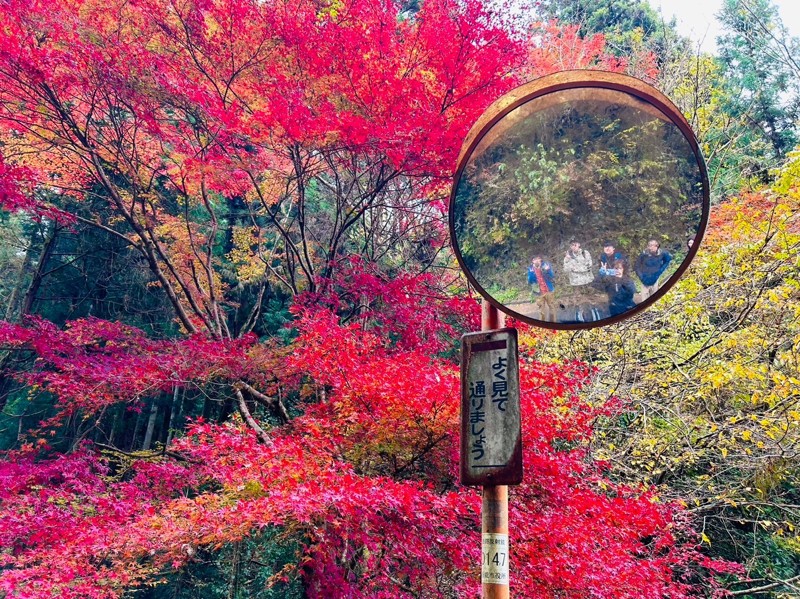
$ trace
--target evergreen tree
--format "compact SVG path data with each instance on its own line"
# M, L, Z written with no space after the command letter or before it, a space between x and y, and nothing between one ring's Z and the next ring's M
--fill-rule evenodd
M630 56L644 45L661 57L666 37L677 37L675 30L675 18L667 22L644 0L629 1L625 0L544 0L539 8L541 17L545 19L554 19L560 22L579 25L581 37L585 37L600 33L605 36L609 49L619 56Z
M746 123L748 131L743 141L749 149L744 154L751 158L739 167L743 174L765 178L769 166L782 159L798 143L797 120L800 115L800 87L797 82L800 69L793 58L800 49L800 40L790 37L781 21L776 8L769 0L727 0L718 16L724 28L724 34L718 38L719 59L724 71L727 96L724 110Z

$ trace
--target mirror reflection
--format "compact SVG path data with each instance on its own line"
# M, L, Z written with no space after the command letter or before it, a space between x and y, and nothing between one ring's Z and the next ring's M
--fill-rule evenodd
M702 221L703 175L692 145L677 125L657 108L625 92L596 88L560 90L531 100L504 116L485 134L468 159L458 181L453 202L455 241L465 267L485 293L514 313L542 323L592 323L624 315L674 281L673 274L684 261Z

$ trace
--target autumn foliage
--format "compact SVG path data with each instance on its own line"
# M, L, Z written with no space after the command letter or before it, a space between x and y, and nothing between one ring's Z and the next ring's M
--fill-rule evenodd
M372 333L339 324L332 313L322 310L298 319L299 336L285 367L329 390L325 402L310 401L303 414L273 432L265 444L239 423L218 425L197 421L163 455L123 460L86 445L68 455L54 456L44 441L10 453L3 465L3 542L8 549L2 586L13 596L33 592L71 597L110 597L165 570L182 568L198 548L233 542L269 525L303 539L302 558L278 577L301 578L309 596L402 596L409 590L462 596L476 593L479 544L479 498L475 491L458 487L453 480L457 454L457 372L453 365L414 349L392 348ZM585 594L604 597L692 597L692 569L709 565L702 556L678 540L691 531L675 514L675 506L660 503L651 491L613 485L588 455L593 421L610 413L611 407L595 408L582 402L576 394L591 373L581 364L553 366L526 359L522 372L526 482L512 493L512 532L520 593L533 597Z
M479 594L479 494L456 481L459 378L453 349L461 333L478 328L478 310L447 258L444 200L461 140L481 111L498 96L523 80L566 67L624 69L630 64L605 52L603 37L579 38L576 30L551 24L510 31L480 1L429 0L410 16L389 1L118 0L9 0L0 4L0 201L5 210L25 212L49 231L48 249L70 232L99 234L124 248L117 251L172 317L151 335L138 326L91 315L54 322L29 307L0 323L3 401L47 403L48 416L20 433L0 463L0 588L7 597L109 598L171 585L177 597L184 576L208 556L269 534L275 545L292 546L291 560L262 566L268 574L258 593L300 588L309 597L467 597ZM702 557L686 514L647 486L615 484L591 452L595 424L616 416L619 403L588 401L582 391L596 373L581 362L549 364L528 351L521 366L526 481L512 492L511 536L515 595L534 597L687 597L715 591L708 574L732 569ZM119 422L137 422L130 444L113 438ZM46 270L46 249L28 293L35 296ZM164 412L163 443L151 443L154 421ZM233 575L228 596L245 596L242 583ZM647 77L656 69L649 54L637 63ZM135 437L149 410L147 442ZM191 411L188 393L203 407Z

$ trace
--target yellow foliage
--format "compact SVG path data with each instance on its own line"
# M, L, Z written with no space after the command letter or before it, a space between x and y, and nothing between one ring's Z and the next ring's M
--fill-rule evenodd
M796 152L778 177L774 190L730 200L713 211L710 231L689 271L667 295L645 313L618 325L584 332L541 335L530 341L544 360L583 359L599 370L587 393L598 399L616 395L628 400L623 417L604 422L596 453L612 464L611 475L627 482L657 485L663 498L691 502L710 524L701 537L708 545L736 513L745 521L771 522L763 525L775 532L774 515L768 521L763 510L751 508L764 502L794 504L789 489L800 489L800 465L775 457L800 455L800 170L800 152ZM780 530L793 531L800 523L793 515ZM715 513L723 513L722 524L713 522Z
M236 270L237 276L240 281L247 283L259 280L265 275L266 265L260 256L259 233L257 228L233 226L232 241L233 249L226 255Z

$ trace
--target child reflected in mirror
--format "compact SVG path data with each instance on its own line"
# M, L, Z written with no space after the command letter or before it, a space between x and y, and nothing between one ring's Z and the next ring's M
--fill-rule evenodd
M603 243L603 250L600 256L599 265L599 274L601 278L601 282L605 277L613 277L617 275L614 265L617 262L626 262L626 258L622 252L618 251L614 242L610 240L608 240Z
M527 272L527 279L531 292L531 302L534 303L534 307L539 313L542 320L548 322L556 322L557 314L556 304L554 295L555 287L555 277L551 264L543 259L541 255L535 255L532 259Z
M635 307L634 296L636 292L636 285L628 273L628 264L623 260L615 260L612 264L613 273L605 277L603 283L604 289L608 295L609 303L609 312L612 317L619 315Z

